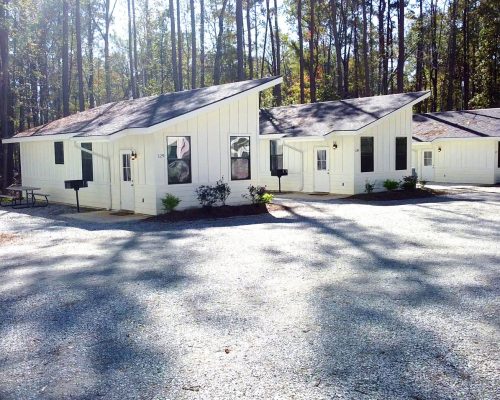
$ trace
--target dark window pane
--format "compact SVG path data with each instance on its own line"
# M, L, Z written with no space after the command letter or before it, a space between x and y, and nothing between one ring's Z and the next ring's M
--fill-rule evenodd
M93 181L93 159L92 154L86 152L82 150L81 152L82 166L82 179L88 181ZM92 143L83 143L82 142L81 147L90 151L92 151Z
M55 162L55 164L64 164L64 149L63 142L54 142Z
M245 180L251 178L250 163L250 137L236 136L231 136L230 139L231 167L231 180Z
M190 136L183 136L181 137L167 137L167 150L168 172L168 184L178 184L191 183L192 181L191 166L191 153Z
M270 143L270 167L271 171L273 171L279 169L283 169L283 147L281 142L277 140L271 140Z
M405 170L407 167L407 138L405 137L397 137L396 140L396 170Z
M374 169L374 137L361 137L361 172L372 172Z

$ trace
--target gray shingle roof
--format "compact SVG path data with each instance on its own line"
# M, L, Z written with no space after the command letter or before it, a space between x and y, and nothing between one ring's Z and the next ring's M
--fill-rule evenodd
M177 117L231 97L238 94L253 89L278 78L276 77L268 77L263 79L244 81L191 90L116 102L103 105L87 111L81 112L17 134L15 138L42 136L61 134L72 134L79 137L96 136L108 136L126 129L135 128L146 128Z
M469 138L492 137L500 137L500 108L492 108L492 109L452 111L423 114L418 114L413 116L413 139L419 142L430 142L436 139L445 138Z
M275 134L283 134L287 137L323 136L334 131L356 131L426 95L428 92L417 92L370 97L287 106L261 110L260 115L260 135Z

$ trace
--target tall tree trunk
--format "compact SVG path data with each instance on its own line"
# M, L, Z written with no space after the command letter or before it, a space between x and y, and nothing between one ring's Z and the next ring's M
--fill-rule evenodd
M104 33L101 32L104 42L104 59L105 81L106 101L107 103L111 102L112 95L111 90L111 69L109 49L109 45L110 27L113 15L117 0L114 0L113 6L111 7L111 0L106 0L105 7L105 28Z
M196 30L195 9L194 0L190 0L190 6L191 28L191 89L196 88L197 84L197 57Z
M276 66L275 75L281 75L281 44L279 28L278 19L278 9L277 0L274 0L274 20L275 28L276 50ZM276 100L276 103L279 107L282 103L282 97L281 84L273 86L274 96Z
M299 51L300 85L300 101L302 104L305 103L305 80L304 76L305 72L304 51L303 44L304 38L303 40L302 19L302 0L297 0L297 19L298 31Z
M228 0L223 0L222 7L218 17L218 33L216 43L216 51L214 64L214 68L213 79L215 85L220 84L221 76L221 69L222 47L222 42L224 27L224 22L225 12Z
M431 112L437 112L438 85L438 62L437 39L437 0L431 0L430 6L431 12L431 81L432 85L431 108Z
M136 77L134 68L133 45L133 37L132 14L132 9L131 0L127 0L128 12L128 45L129 67L129 76L130 88L131 94L134 99L137 98L136 87L137 87L136 82Z
M332 29L334 41L336 62L337 86L337 96L341 98L345 97L343 90L343 82L342 59L342 47L341 42L339 37L338 22L337 18L338 14L337 0L330 0L331 11L332 21Z
M397 89L398 93L404 92L404 65L405 57L404 34L404 15L405 9L404 4L404 0L398 0L398 53L397 76Z
M370 54L370 50L368 44L368 26L366 8L366 0L361 0L363 25L362 41L363 51L363 59L364 81L364 96L371 96L370 83L370 71L369 67L368 54Z
M423 0L419 0L419 17L417 22L418 24L418 40L417 44L416 67L416 83L415 90L420 92L423 88L423 57L424 37L423 14ZM420 113L422 112L422 104L418 102L417 107L417 112Z
M387 55L385 45L384 20L385 22L385 9L386 5L385 0L379 0L378 19L379 26L378 27L379 49L379 80L380 84L379 91L380 94L387 94L387 62Z
M171 51L172 73L174 83L174 87L175 91L181 90L179 83L179 75L177 62L176 39L177 41L176 34L175 12L173 0L169 0L169 11L171 30L170 28L171 44Z
M70 98L69 75L69 50L68 45L69 35L68 18L69 20L68 11L68 0L63 0L63 17L62 40L62 94L63 112L63 116L67 116L70 114L69 103Z
M451 9L451 31L449 40L448 53L448 63L447 86L447 91L446 104L447 110L452 110L454 107L454 93L455 71L456 61L457 63L456 54L456 30L457 32L456 24L457 14L458 0L452 0Z
M276 75L276 49L275 44L274 31L271 19L271 13L269 0L266 0L266 9L267 21L269 28L270 37L271 45L271 61L272 59L271 66L272 64L271 71L270 71L272 75Z
M237 80L240 81L245 79L244 67L244 63L243 36L244 35L243 30L243 7L242 0L236 0L236 26L237 48Z
M353 46L354 68L354 72L353 93L354 97L359 97L359 55L358 32L358 25L359 25L357 5L355 0L354 0L353 5L353 36Z
M205 19L204 0L200 0L201 13L200 14L200 86L203 87L205 86L205 38L204 40L205 34Z
M248 56L247 61L248 59L249 73L249 78L252 79L254 78L254 70L252 52L252 46L251 23L250 13L251 9L251 0L246 0L246 14L247 36Z
M94 29L92 23L93 19L92 14L92 1L88 0L88 23L87 42L88 62L89 66L87 88L89 104L89 108L95 108L94 82L94 66L93 51L94 33Z
M133 40L134 68L134 72L135 89L134 87L135 95L136 97L140 97L139 86L138 60L137 43L136 17L135 12L135 0L132 0L132 24Z
M177 25L178 47L178 71L179 79L178 77L179 86L179 90L182 91L183 89L183 43L182 36L181 21L180 14L181 16L180 5L180 0L178 0L176 5L177 9Z
M1 74L0 87L0 120L1 138L4 139L10 137L9 109L10 95L9 60L9 35L7 19L8 15L7 8L8 4L8 0L0 0L0 70ZM12 146L2 143L2 187L6 188L9 184L11 173L10 162Z
M464 5L462 26L463 38L463 105L463 109L468 109L469 105L470 85L470 79L469 56L469 20L468 16L469 12L469 4L468 0L464 0Z
M81 17L80 0L75 0L75 16L76 34L77 60L78 89L79 111L84 111L85 107L84 88L83 68L82 51L82 44L81 21Z
M310 0L310 8L309 31L309 66L310 88L310 94L311 102L316 102L316 84L315 53L315 41L314 41L316 33L315 32L315 0Z

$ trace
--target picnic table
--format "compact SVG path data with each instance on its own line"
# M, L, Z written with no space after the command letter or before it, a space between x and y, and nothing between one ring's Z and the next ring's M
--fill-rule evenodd
M35 193L36 190L40 190L42 188L30 186L15 185L11 185L6 189L8 190L21 193L21 197L19 200L16 196L6 195L0 195L0 205L4 206L3 200L9 200L12 207L17 208L36 207L37 196L45 198L45 200L42 206L48 206L48 195L43 193ZM23 201L22 195L23 191L25 193L24 202Z

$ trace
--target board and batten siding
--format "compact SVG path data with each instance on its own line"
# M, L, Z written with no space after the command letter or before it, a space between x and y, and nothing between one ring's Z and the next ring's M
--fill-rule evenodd
M410 175L412 159L411 144L412 126L411 122L412 114L411 107L404 107L366 128L361 135L333 135L327 139L321 140L314 139L309 141L305 138L298 140L284 140L283 153L283 167L288 170L289 175L281 178L282 190L289 191L295 191L314 192L315 148L320 147L327 147L329 159L330 192L338 194L352 194L364 192L366 180L376 184L376 190L383 190L382 182L386 179L400 180L403 176ZM260 184L266 186L272 190L278 190L278 179L271 176L270 167L270 149L269 140L263 138L260 142L260 161L259 166ZM360 143L361 137L374 137L374 171L361 173L361 162ZM396 137L407 137L407 168L403 170L396 170ZM337 143L337 148L333 149L333 143Z
M177 196L182 200L178 208L182 209L200 206L194 191L201 185L213 184L222 177L231 186L231 193L226 204L240 204L249 202L241 195L247 193L247 186L258 183L258 161L259 157L257 143L259 117L258 94L251 94L207 112L199 114L192 118L153 133L153 142L152 140L155 177L156 197L156 204L158 212L162 211L161 199L168 193ZM167 136L191 136L191 158L192 184L168 184L167 143ZM231 181L230 156L230 136L250 136L250 144L251 180Z
M39 192L49 194L49 201L73 204L76 203L74 190L65 189L64 180L82 179L81 152L74 141L63 140L64 154L64 164L55 164L54 141L48 139L47 141L25 142L20 142L21 158L21 167L22 185L27 186L41 187ZM93 181L88 183L88 188L82 188L79 192L80 204L84 206L103 208L109 207L109 174L108 161L105 157L109 157L108 144L101 142L92 143L93 151L103 155L104 157L93 156Z

